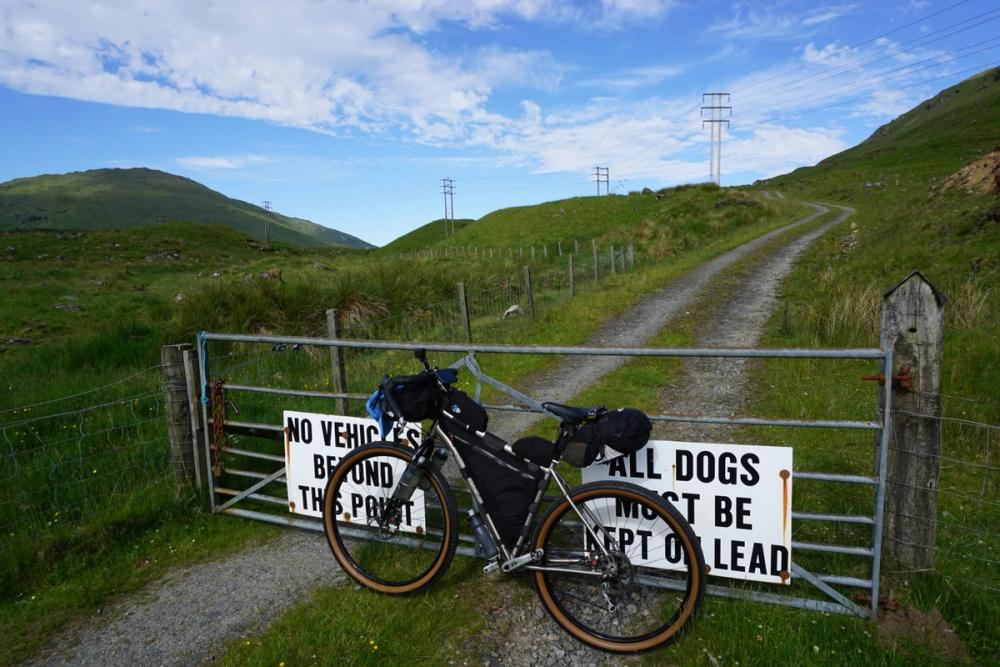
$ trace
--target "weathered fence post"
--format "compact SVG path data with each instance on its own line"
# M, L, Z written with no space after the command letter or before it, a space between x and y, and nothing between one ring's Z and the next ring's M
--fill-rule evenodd
M459 304L465 335L465 342L472 343L471 323L470 316L464 282L458 282L458 294Z
M613 245L609 245L610 268L611 274L616 274L616 259Z
M940 445L940 392L944 303L948 300L921 274L916 270L884 294L881 329L881 345L883 350L893 349L895 369L887 369L887 373L904 377L892 385L892 427L887 478L885 517L885 545L889 559L901 570L920 570L934 568Z
M543 257L547 259L548 255L547 254L547 244L545 245L543 245Z
M343 352L340 347L330 346L330 356L334 393L345 393L347 389L345 366ZM328 309L326 313L328 338L335 341L341 337L341 323L338 309ZM338 414L347 415L347 403L345 398L337 398L334 403Z
M531 259L534 259L535 257L535 248L532 244L531 249Z
M574 254L579 254L579 242L575 238L574 243Z
M627 245L627 252L628 266L630 269L634 268L634 245L632 240L630 239Z
M594 266L594 279L595 283L599 281L599 256L596 239L592 239L592 250Z
M574 255L570 254L568 257L568 268L569 288L570 296L575 296L575 286L574 263Z
M557 241L558 255L559 256L561 257L563 253L562 254L562 250L561 241Z
M207 483L204 476L206 471L205 438L204 425L200 416L200 385L198 380L199 354L195 348L183 350L183 363L191 423L193 458L195 467L194 474L194 482L197 488L203 491L207 489Z
M530 266L527 265L523 267L524 283L524 289L527 301L529 319L534 320L535 316L531 271Z
M196 466L192 427L192 417L183 358L184 351L192 349L190 344L165 345L161 349L161 372L164 396L164 407L170 444L170 457L172 467L179 482L177 486L178 491L186 484L196 484Z

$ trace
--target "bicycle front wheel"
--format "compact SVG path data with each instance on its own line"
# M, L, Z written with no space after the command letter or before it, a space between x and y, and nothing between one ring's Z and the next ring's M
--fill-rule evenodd
M701 548L687 521L666 500L636 485L612 482L597 482L578 487L571 492L572 505L566 498L555 502L541 523L534 540L534 549L542 549L541 569L534 571L534 585L544 607L556 622L580 641L601 650L624 653L638 653L664 646L678 637L696 614L705 594L705 567Z
M455 553L458 537L457 507L449 488L439 472L431 466L421 472L417 486L408 502L400 503L393 499L393 493L413 457L413 450L390 443L374 443L359 448L343 458L331 474L324 496L323 522L328 544L341 567L362 585L380 592L392 594L409 594L428 586L444 573Z

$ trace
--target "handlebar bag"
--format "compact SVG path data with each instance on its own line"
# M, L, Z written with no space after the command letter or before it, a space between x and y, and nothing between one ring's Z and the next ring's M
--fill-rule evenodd
M432 373L426 372L414 376L402 377L387 379L383 384L383 391L390 394L397 404L401 415L396 415L392 405L388 400L383 402L383 409L394 418L400 416L409 422L417 422L436 417L442 401L441 391Z

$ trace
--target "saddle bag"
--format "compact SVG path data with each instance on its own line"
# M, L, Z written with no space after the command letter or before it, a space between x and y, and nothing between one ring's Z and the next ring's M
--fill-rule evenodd
M648 442L652 426L648 416L640 410L632 408L621 408L603 414L595 420L580 426L572 435L561 437L558 446L562 449L563 460L577 467L587 467L596 461L604 458L606 446L626 456L639 450Z

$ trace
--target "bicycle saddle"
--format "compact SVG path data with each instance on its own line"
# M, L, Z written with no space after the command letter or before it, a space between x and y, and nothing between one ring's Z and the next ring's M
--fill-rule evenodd
M564 422L572 424L578 424L589 418L597 416L606 411L606 406L598 406L582 408L565 405L551 402L543 402L542 406L545 410L558 417Z

